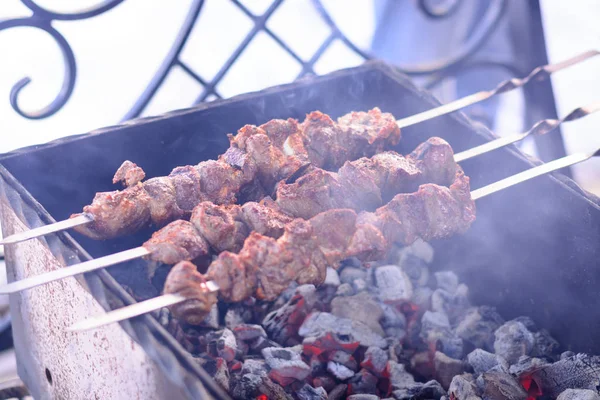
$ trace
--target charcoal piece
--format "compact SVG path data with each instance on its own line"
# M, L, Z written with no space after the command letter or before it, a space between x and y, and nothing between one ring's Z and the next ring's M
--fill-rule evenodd
M354 394L347 397L347 400L378 400L380 399L379 396L372 394Z
M367 272L362 268L350 266L345 266L341 271L339 275L340 281L342 283L347 283L351 284L355 279L362 279L366 281Z
M334 268L328 267L326 271L326 277L324 282L323 285L337 287L341 284L340 278L338 273Z
M267 399L272 400L293 400L292 396L286 393L284 389L279 385L273 382L267 375L244 374L236 382L231 393L232 397L237 400L243 400L260 398L258 396L266 396Z
M269 376L280 384L284 385L291 380L304 380L310 373L311 369L302 359L298 353L287 348L266 348L262 350L262 354L270 368Z
M541 367L549 364L545 361L539 358L532 357L528 356L521 356L517 362L509 367L508 372L516 376L520 376L531 372Z
M367 289L367 284L365 280L363 279L354 279L356 280L352 281L351 285L355 292L356 293L362 292L363 291Z
M401 339L394 337L390 337L392 338L387 338L388 342L388 347L387 352L389 360L393 361L398 362L399 359L403 351L403 347Z
M437 288L443 290L447 292L451 295L455 294L459 284L459 280L457 275L451 271L441 271L434 274L437 284Z
M419 238L409 246L412 255L416 256L424 261L428 264L432 263L434 256L434 251L432 246L428 243Z
M560 354L560 360L567 358L573 357L577 354L572 351L566 351Z
M247 320L249 321L251 317L251 312L243 307L239 305L234 305L228 309L225 315L225 324L228 329L233 330L237 325L245 323ZM247 314L246 316L243 314Z
M467 360L468 364L472 367L475 374L478 375L484 372L486 372L499 365L503 370L508 371L509 366L505 359L498 355L490 353L482 349L476 349L467 355Z
M358 321L354 321L346 318L341 318L325 312L313 312L308 316L300 327L298 333L304 337L318 337L328 333L336 333L339 337L346 338L352 342L358 342L365 347L374 346L383 348L387 345L385 339L380 335L373 331L366 325Z
M392 337L397 338L404 341L407 335L407 331L405 329L396 327L389 327L384 329L386 337Z
M413 295L411 300L414 305L419 309L423 310L427 310L431 308L431 300L433 291L428 287L420 287L413 290Z
M454 336L441 336L437 341L437 350L452 358L459 359L463 359L464 345L463 341L461 338Z
M383 315L383 310L375 300L367 292L362 292L352 296L340 297L334 298L331 303L331 314L343 318L347 318L364 323L366 325L375 332L381 335L385 334L379 322L380 319Z
M439 312L426 311L421 318L421 330L420 337L425 341L429 343L435 343L439 339L450 335L451 328L449 320L446 314Z
M208 359L204 358L197 358L195 359L202 368L222 387L227 391L231 390L230 389L230 376L228 368L227 363L223 358Z
M600 396L597 391L593 390L585 389L567 389L558 396L557 400L600 400Z
M525 400L528 398L528 394L519 383L512 375L502 372L495 371L493 372L485 372L477 379L476 384L482 394L482 398L492 400Z
M358 364L355 358L350 354L344 351L338 350L337 351L333 351L328 354L328 361L330 361L343 365L349 369L353 371L358 371Z
M242 375L248 374L263 375L267 375L268 370L267 369L267 365L265 360L253 359L246 359L243 364L241 370Z
M465 372L465 367L464 363L460 360L454 359L447 356L443 353L436 351L434 358L435 379L446 389L448 389L451 383L454 376L459 375Z
M481 400L481 397L478 396L476 388L471 376L467 374L458 375L453 378L448 390L448 394L450 399L461 400Z
M535 341L531 354L531 356L551 359L555 358L556 353L560 346L558 342L552 337L546 329L542 329L534 333L534 337Z
M348 380L348 395L357 394L377 394L377 388L378 378L373 375L365 369L361 369L361 370Z
M327 364L327 371L338 379L343 381L348 379L354 376L355 372L342 364L333 361L329 361Z
M563 359L552 364L547 365L533 371L530 376L535 382L544 395L555 397L567 389L585 389L596 390L600 385L600 356L591 356L581 353L572 357Z
M342 284L338 286L336 292L336 296L351 296L351 295L355 294L354 288L353 288L351 284L347 283L342 283Z
M321 357L316 355L312 355L309 360L308 363L311 369L311 371L310 375L315 376L321 375L325 373L327 369L327 362L323 360L322 359Z
M495 336L494 347L495 353L506 359L509 364L515 363L523 355L529 355L533 348L534 342L534 335L520 322L510 321L499 327L495 332Z
M413 374L419 377L419 379L430 379L434 378L435 370L435 366L433 362L433 356L430 351L423 351L419 352L415 352L410 358L410 368Z
M524 325L525 325L528 330L533 333L538 331L537 327L534 321L528 316L519 316L521 317L514 318L513 321L520 322Z
M254 354L261 354L263 349L269 347L281 347L278 343L266 338L262 337L258 337L248 343L249 348L251 353Z
M396 390L393 393L394 399L399 400L431 400L429 399L439 400L446 395L446 392L438 382L434 380L430 380L430 381L423 383L418 382L405 388Z
M423 260L411 254L406 254L408 255L403 256L401 261L398 264L409 277L414 287L423 287L428 285L431 276L430 275L429 267L427 265Z
M296 394L299 400L327 400L327 392L321 387L315 388L309 385L310 384L305 384Z
M387 265L376 268L374 273L375 277L375 282L377 286L377 292L381 301L390 304L398 304L407 301L412 297L413 291L412 284L407 274L400 268L394 265Z
M504 322L503 320L493 307L483 306L473 308L467 311L456 327L455 331L457 335L477 348L482 348L489 351L493 349L494 337L494 333Z
M408 387L414 384L415 382L414 378L411 374L407 372L404 365L390 360L388 362L388 368L390 383L393 390L403 389Z
M384 350L377 347L369 347L366 351L364 355L363 361L361 362L360 366L366 369L370 372L377 376L381 376L386 368L388 359L388 353Z
M268 314L264 319L262 324L270 338L280 343L286 343L297 334L297 330L299 326L314 306L317 300L316 288L312 285L302 285L296 288L294 296L282 307Z
M232 361L235 357L237 353L237 342L235 336L231 330L227 329L224 329L220 331L211 332L205 336L208 343L207 350L210 355L214 357L220 357L224 359L228 362Z
M315 388L317 387L321 387L327 391L325 392L330 392L336 387L337 383L336 379L330 375L326 374L327 375L320 375L313 378L312 383Z
M238 324L233 330L233 331L237 338L244 341L248 341L256 339L259 337L267 337L266 333L262 326L254 324Z
M383 313L379 321L380 325L385 329L390 327L405 328L407 323L406 317L403 313L399 311L397 307L385 304L379 304L380 307Z
M341 350L351 354L359 347L360 343L357 341L352 341L350 337L346 335L337 335L337 334L329 332L318 337L309 337L304 339L302 344L303 346L303 353L308 356L316 355L317 356L330 351Z
M339 400L345 397L348 385L344 384L339 384L333 389L328 393L328 400Z

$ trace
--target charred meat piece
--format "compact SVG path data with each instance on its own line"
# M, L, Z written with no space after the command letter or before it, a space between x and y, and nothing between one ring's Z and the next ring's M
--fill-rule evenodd
M196 229L199 235L204 237L215 251L219 253L223 251L231 251L236 252L240 250L246 237L249 235L249 229L242 219L242 208L237 205L230 205L218 206L211 202L201 202L194 210L190 220Z
M339 188L338 194L341 190L336 174L321 169L317 169L300 178L294 184L283 184L278 187L276 195L276 201L283 211L291 215L301 218L307 219L325 210L336 208L338 200L331 195L335 188Z
M388 113L382 113L380 109L376 107L366 112L352 112L339 118L337 122L343 132L348 145L355 151L356 157L365 156L369 157L382 151L388 145L394 146L398 144L401 136L401 133L397 125L394 116Z
M139 167L134 163L128 160L124 161L115 174L113 178L113 184L117 184L118 182L122 182L125 187L133 186L142 181L145 177L145 173L142 168Z
M157 226L161 227L172 221L183 217L186 213L177 205L175 185L172 180L167 177L158 177L147 180L144 184L144 188L147 194L150 198L149 203L150 214L152 222Z
M265 198L259 202L248 202L241 207L243 215L242 218L251 231L255 231L266 236L277 238L282 235L285 227L293 218L282 211L276 202L269 198Z
M211 263L207 271L206 276L207 280L214 280L219 287L219 294L221 298L228 302L239 302L253 295L257 284L256 272L257 266L248 265L242 262L237 254L226 251L220 254L215 261Z
M177 220L169 224L152 235L151 239L144 243L144 247L152 253L148 257L152 260L167 264L174 264L182 260L193 260L209 253L209 246L205 239L200 235L198 235L192 223L182 220Z
M217 301L216 294L209 292L205 285L207 281L203 275L198 272L195 265L187 261L182 261L175 265L170 272L164 286L164 294L178 294L188 299L181 303L176 304L170 307L173 314L176 318L190 325L197 325L201 323Z
M117 237L143 228L149 225L151 216L149 204L150 198L144 189L141 183L123 191L103 192L96 194L91 205L85 206L83 212L94 216L94 221L88 224L76 227L76 231L94 239L105 239ZM75 214L70 217L78 216L82 214Z

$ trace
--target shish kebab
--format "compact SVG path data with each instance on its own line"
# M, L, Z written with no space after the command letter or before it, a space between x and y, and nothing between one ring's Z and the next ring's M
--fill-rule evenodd
M248 235L253 231L275 238L283 234L284 226L297 216L307 219L323 211L334 208L350 208L356 211L373 210L398 193L415 190L421 183L434 183L449 184L455 162L463 161L497 148L511 141L504 137L454 155L449 145L440 139L431 138L406 158L391 152L378 154L369 159L362 159L346 163L337 174L315 168L293 184L282 184L278 187L276 200L266 198L259 202L249 202L243 205L219 205L209 202L202 202L192 211L191 222L180 220L172 222L157 232L143 246L18 281L0 287L0 294L10 294L66 277L84 273L141 257L165 264L174 264L183 260L194 260L209 254L211 249L218 254L223 251L239 251ZM571 121L600 110L600 102L576 109L560 120L544 120L535 124L530 131L512 136L525 137L530 134L542 134L550 131L566 121Z
M186 261L178 262L170 271L165 282L163 295L75 323L67 330L78 331L92 329L111 323L118 322L166 307L170 308L176 318L193 325L199 324L206 316L217 301L216 291L224 301L240 301L253 295L259 298L272 298L283 291L291 282L320 284L325 280L325 268L353 255L364 261L375 260L384 255L394 242L408 244L420 237L426 239L446 237L466 230L475 218L473 201L525 181L578 163L600 155L600 148L593 153L579 153L561 158L514 175L473 191L469 193L469 179L458 169L455 181L449 189L433 184L422 185L416 193L398 195L386 205L373 212L358 212L348 209L336 209L323 212L308 220L296 219L286 225L284 234L277 240L254 232L248 237L239 253L223 252L209 267L206 274L201 274L193 263ZM420 197L454 202L449 208L445 208L443 202L433 201L438 206L436 218L419 218L419 212L413 213L414 201ZM421 225L416 226L405 220L393 217L399 211L403 216L414 215ZM272 291L265 297L265 286Z
M598 50L591 50L561 62L538 67L523 79L514 78L504 81L492 90L479 92L435 108L396 121L397 127L402 128L409 126L443 115L453 112L503 93L522 87L532 81L537 81L545 79L555 72L567 68L600 54ZM0 245L15 243L56 232L93 223L94 215L84 213L66 220L6 237L0 241ZM161 213L176 212L177 210L160 209L160 207L149 217L156 218L159 224L168 222ZM499 147L518 141L523 138L516 135L504 140L513 140L508 142L496 142ZM156 192L160 194L161 190L159 184ZM130 183L134 182L126 179L124 181ZM134 172L130 177L136 177ZM85 233L85 228L81 228Z

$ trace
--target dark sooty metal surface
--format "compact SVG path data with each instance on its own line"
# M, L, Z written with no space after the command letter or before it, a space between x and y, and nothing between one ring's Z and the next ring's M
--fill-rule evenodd
M427 94L418 91L406 77L381 63L369 63L361 67L268 90L136 122L42 147L36 150L10 155L1 161L7 168L57 220L66 218L90 202L96 192L116 189L111 183L112 175L126 158L145 168L148 177L168 174L172 168L216 157L228 147L225 133L235 132L245 124L259 124L273 118L303 118L308 111L320 110L336 117L353 110L365 110L377 106L399 118L431 108L437 102ZM466 235L435 243L437 267L453 268L469 286L474 303L495 305L506 318L528 315L545 327L564 345L573 350L600 352L600 342L594 339L600 334L600 200L584 193L572 182L559 175L552 177L542 177L478 201L478 219ZM457 152L489 140L492 134L484 128L474 125L461 114L438 118L404 130L399 150L406 153L431 136L439 136L447 140ZM471 180L473 189L531 167L532 162L512 147L462 163ZM131 237L105 242L92 241L77 234L73 235L93 257L140 245L152 233L148 231ZM118 279L150 293L154 290L142 274L143 266L135 268L116 267L110 270Z

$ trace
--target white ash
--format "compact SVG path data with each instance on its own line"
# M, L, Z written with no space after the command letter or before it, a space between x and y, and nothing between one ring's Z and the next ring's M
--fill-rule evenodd
M457 375L461 375L465 370L465 365L463 361L451 358L441 352L437 351L434 357L434 362L435 378L441 385L444 389L448 389L452 381L453 377Z
M403 389L415 383L414 377L409 373L406 370L404 365L390 360L388 363L389 372L390 376L390 381L393 390Z
M476 349L467 355L467 361L473 369L475 374L480 374L488 371L497 366L500 366L504 371L508 371L509 366L506 360L502 357L498 355L490 353L482 349Z
M441 271L434 274L437 284L437 288L445 291L452 295L456 293L459 283L459 278L454 272L450 271Z
M362 322L379 335L385 335L385 334L379 322L383 315L383 311L380 305L373 299L371 295L366 292L362 292L352 296L336 297L331 302L331 313L336 316Z
M327 392L321 387L315 388L307 384L306 384L297 392L297 396L299 400L327 400Z
M351 296L351 295L355 294L354 288L353 288L351 284L347 283L342 283L342 284L338 286L336 292L336 296Z
M266 348L262 350L262 354L271 370L276 372L278 376L289 378L293 378L297 380L304 380L310 373L311 369L307 364L303 362L301 356L295 351L288 348Z
M342 364L330 360L327 364L327 371L329 372L337 378L343 381L348 379L354 376L355 372L349 368Z
M341 335L349 336L351 341L358 341L362 345L367 347L371 346L375 346L383 348L387 345L384 338L373 331L366 325L360 322L345 318L336 317L332 314L324 312L314 312L306 318L303 324L299 327L298 333L304 337L318 337L328 332L332 332Z
M597 391L593 390L585 389L567 389L560 394L557 398L557 400L600 400L600 396Z
M347 283L351 284L354 280L359 279L366 280L367 274L366 269L362 268L350 266L345 266L341 271L339 275L340 281L342 283Z
M387 265L376 268L375 273L375 279L380 300L387 303L398 303L410 300L413 293L413 288L409 277L402 269L394 265Z
M352 287L356 293L361 292L367 289L367 284L365 280L360 278L358 278L351 282Z
M528 394L515 378L511 375L505 373L493 371L495 372L486 372L482 374L477 378L476 383L479 392L482 398L488 400L525 400L528 398Z
M524 355L529 355L534 346L535 340L533 334L521 322L513 321L508 321L494 332L495 338L494 345L495 353L500 355L506 359L511 364L517 362L520 357Z
M330 286L337 287L341 284L340 278L338 272L334 269L330 267L328 267L326 271L326 276L325 280L324 285Z
M477 395L477 389L473 380L472 376L468 374L464 374L455 376L452 381L448 390L449 397L459 400L479 400L482 398Z

